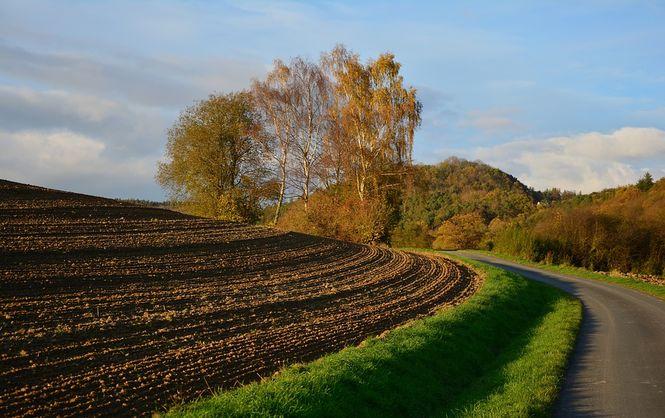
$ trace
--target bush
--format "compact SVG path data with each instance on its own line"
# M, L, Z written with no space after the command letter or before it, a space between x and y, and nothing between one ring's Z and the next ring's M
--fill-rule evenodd
M342 189L329 189L318 191L311 195L306 206L304 201L300 200L290 203L285 209L278 223L279 228L355 242L362 243L374 243L384 241L387 237L387 233L391 212L389 205L381 198L368 198L362 201L354 194Z
M240 189L231 189L219 194L218 200L192 198L183 202L176 203L175 206L178 210L197 216L213 218L220 220L242 222L257 222L261 217L261 209L257 199Z
M665 180L660 180L645 192L634 186L612 190L590 195L571 203L542 209L530 216L506 224L491 232L491 244L494 251L520 257L539 262L563 263L594 270L631 272L661 275L665 266Z
M427 224L423 221L411 220L403 221L395 228L391 234L391 245L398 247L431 248L433 238Z
M478 248L483 237L487 229L482 217L477 213L472 213L468 214L456 215L444 222L436 231L436 238L431 246L435 249L441 249L454 250L461 249Z

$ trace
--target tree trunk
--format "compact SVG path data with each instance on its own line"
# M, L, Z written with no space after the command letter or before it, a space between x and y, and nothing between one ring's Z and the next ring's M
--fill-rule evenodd
M285 192L286 184L286 162L284 157L280 165L281 175L280 187L277 204L275 213L273 221L273 225L276 225L279 218Z

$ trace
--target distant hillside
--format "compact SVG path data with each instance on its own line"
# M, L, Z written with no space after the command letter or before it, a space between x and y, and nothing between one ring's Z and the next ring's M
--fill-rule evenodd
M473 162L453 157L436 165L415 165L412 183L405 194L401 209L401 218L391 235L391 243L396 246L435 247L442 248L460 248L477 246L484 235L491 222L506 221L524 213L529 213L535 210L536 202L541 198L541 194L528 187L509 174L481 162Z
M579 195L548 207L542 207L528 216L516 219L492 231L487 242L495 251L550 263L565 263L597 270L612 270L659 275L665 275L665 177L654 183L649 182L606 190L586 195Z

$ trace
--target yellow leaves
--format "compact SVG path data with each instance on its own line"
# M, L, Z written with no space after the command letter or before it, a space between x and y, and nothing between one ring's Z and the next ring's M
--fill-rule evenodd
M416 98L416 91L413 87L405 88L403 84L403 78L399 73L401 66L392 53L385 53L365 64L360 63L358 55L350 53L342 46L338 46L324 57L324 61L334 77L337 99L335 103L339 135L349 146L342 155L347 176L353 178L361 200L365 199L367 192L374 193L391 185L400 183L399 178L388 178L381 173L391 166L410 165L414 132L421 122L421 105Z
M258 196L254 196L255 184L261 183L265 176L265 168L257 141L261 127L250 96L246 91L228 94L212 95L185 109L168 133L167 157L165 162L159 164L157 179L160 184L169 191L173 200L186 201L187 205L192 207L190 211L198 215L216 217L219 211L227 213L230 208L220 207L220 197L231 190L240 189L252 189L247 193L241 193L244 200L240 207L244 210L234 212L232 216L250 220L256 217ZM252 179L248 186L246 179Z
M436 238L432 245L433 249L443 249L452 250L474 248L478 246L487 229L481 216L477 213L469 213L465 214L458 214L443 223L436 231Z

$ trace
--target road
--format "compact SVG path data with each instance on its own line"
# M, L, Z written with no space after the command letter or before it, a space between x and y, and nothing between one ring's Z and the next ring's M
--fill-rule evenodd
M584 315L579 336L554 413L556 417L665 417L665 302L649 295L603 282L550 272L473 252L456 252L456 254L516 272L528 278L549 284L572 294L582 301L584 308Z

